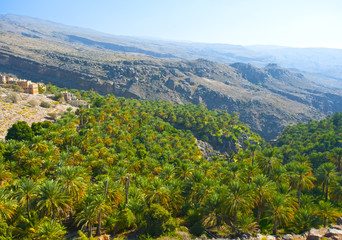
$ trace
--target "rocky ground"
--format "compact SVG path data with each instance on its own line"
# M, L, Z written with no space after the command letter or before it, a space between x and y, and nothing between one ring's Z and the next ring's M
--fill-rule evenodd
M34 95L23 93L15 92L8 88L0 87L0 140L4 140L7 133L7 129L11 127L15 123L18 121L26 121L30 125L34 122L44 121L47 120L52 121L55 113L57 118L70 107L75 111L76 108L68 104L61 104L53 100L42 94ZM50 108L45 108L40 106L41 102L46 102L50 104Z
M337 225L332 225L326 228L318 229L313 229L315 228L309 229L311 230L300 235L298 234L287 234L283 236L263 235L259 234L258 233L256 237L253 237L249 234L241 234L241 236L233 239L238 240L290 240L318 240L322 239L327 240L342 240L342 218L338 218Z

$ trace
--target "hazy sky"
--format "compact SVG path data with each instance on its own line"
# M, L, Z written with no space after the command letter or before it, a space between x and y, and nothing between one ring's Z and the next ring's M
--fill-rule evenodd
M223 43L244 45L265 44L302 47L321 47L342 48L342 0L0 0L0 15L9 13L30 16L75 26L85 27L112 34L119 35L152 37L173 40L181 40L197 42Z

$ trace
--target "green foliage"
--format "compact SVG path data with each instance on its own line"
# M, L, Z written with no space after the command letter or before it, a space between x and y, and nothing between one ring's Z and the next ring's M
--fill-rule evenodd
M33 238L35 239L44 240L54 239L56 240L63 239L65 234L66 234L65 227L59 223L53 220L46 218L44 218L37 227L36 233L35 233Z
M39 135L39 132L43 129L49 128L52 124L52 123L48 121L43 121L45 122L37 122L32 123L31 128L35 135Z
M34 134L32 130L25 121L18 121L18 122L12 125L11 128L8 129L8 132L5 138L7 140L13 139L16 140L20 141L23 140L30 140L33 138Z
M287 127L284 131L283 135L277 140L277 145L280 146L284 155L284 161L287 162L297 158L302 155L308 156L312 164L314 169L318 168L320 164L327 162L334 157L331 152L333 149L341 147L342 139L342 113L335 113L334 115L323 120L319 121L310 121L306 124L300 124L293 126ZM339 161L337 157L335 163L337 167Z
M38 86L38 90L39 94L43 94L45 91L46 90L39 85Z
M59 92L57 93L55 93L53 97L54 100L58 102L64 102L65 100L64 101L64 97L63 93Z
M50 108L51 104L50 106L50 103L44 101L43 100L40 104L41 107L46 108Z
M255 233L259 230L264 233L302 232L324 224L324 215L327 223L334 222L339 213L342 197L339 153L341 146L341 115L337 114L319 122L311 122L287 128L274 147L266 143L238 120L237 115L232 116L224 112L210 111L202 106L172 104L162 101L148 101L101 96L94 92L80 91L79 95L90 102L91 109L80 108L74 113L70 111L54 122L33 123L30 129L25 122L15 127L20 134L31 132L30 138L7 138L6 142L0 142L0 221L4 230L3 237L15 239L44 239L48 232L61 236L65 234L65 227L72 225L79 230L81 239L91 239L97 229L114 236L134 231L142 238L150 239L175 232L183 224L190 233L199 236L212 232L226 237L230 234L245 232ZM199 148L197 139L209 142L216 152L208 162ZM54 94L64 90L50 85L47 89Z
M158 204L152 204L149 208L145 210L144 215L144 220L140 223L139 227L140 231L144 234L149 234L154 237L157 237L163 234L173 232L178 227L178 223L177 222L165 208Z

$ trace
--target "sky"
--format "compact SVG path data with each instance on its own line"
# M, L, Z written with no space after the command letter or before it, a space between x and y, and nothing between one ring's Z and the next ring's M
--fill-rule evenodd
M111 34L182 41L213 43L221 43L241 45L274 45L296 47L313 47L342 48L342 0L337 0L0 0L0 14L14 14L34 17L68 25L88 28Z

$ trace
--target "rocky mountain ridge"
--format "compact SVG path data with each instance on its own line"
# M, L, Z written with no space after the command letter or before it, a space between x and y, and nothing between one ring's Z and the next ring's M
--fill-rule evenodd
M37 20L32 21L25 24L14 21L0 21L0 71L11 72L21 77L39 81L50 82L58 86L72 88L96 90L103 94L111 93L117 96L156 100L160 99L181 104L186 103L202 104L211 109L226 110L230 113L238 113L241 121L247 123L253 130L269 140L275 139L286 126L311 119L320 119L327 115L337 111L342 111L342 91L329 89L316 84L302 74L284 69L275 64L270 64L265 67L258 67L244 63L236 63L229 65L221 64L203 59L191 60L166 59L172 57L164 55L157 58L150 58L147 54L141 55L134 53L127 54L121 49L110 49L89 37L89 41L93 41L92 46L83 43L90 33L83 33L76 37L74 29L62 26L44 23L40 31L36 26ZM68 36L73 35L74 42ZM120 47L125 48L124 42Z

